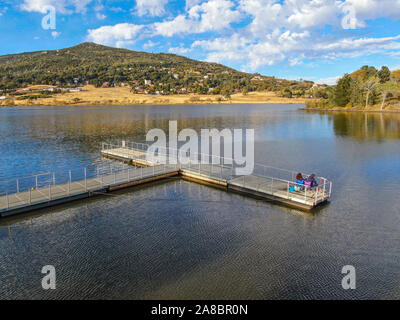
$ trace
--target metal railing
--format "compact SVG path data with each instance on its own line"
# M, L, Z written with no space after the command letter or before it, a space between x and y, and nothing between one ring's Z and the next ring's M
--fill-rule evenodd
M56 172L30 176L7 181L0 182L1 191L0 192L0 212L2 212L46 202L69 197L89 192L99 191L105 188L166 173L177 169L176 166L166 165L161 165L145 168L141 167L123 166L110 162L110 165L103 165L99 167L87 167L56 173Z

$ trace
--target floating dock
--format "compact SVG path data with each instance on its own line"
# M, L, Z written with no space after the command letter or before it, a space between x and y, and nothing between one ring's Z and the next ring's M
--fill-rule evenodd
M65 178L51 174L40 175L16 180L14 190L3 192L0 196L0 216L3 217L14 214L21 213L52 206L109 192L167 178L174 176L178 176L198 182L222 187L229 191L237 192L249 196L263 199L304 210L310 210L328 201L332 191L332 183L323 177L317 178L318 186L313 188L306 188L296 183L294 179L296 172L256 164L252 175L236 176L233 165L225 164L223 158L219 158L211 164L193 163L182 164L178 162L174 164L161 164L167 162L168 155L160 154L156 157L149 157L147 151L148 145L132 143L128 145L124 142L118 145L103 144L101 154L105 157L115 159L130 164L130 166L122 168L97 171L85 168L69 172Z

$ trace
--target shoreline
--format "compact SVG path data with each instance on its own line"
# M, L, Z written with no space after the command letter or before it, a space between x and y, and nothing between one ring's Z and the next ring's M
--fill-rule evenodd
M304 98L288 98L280 97L274 92L268 91L250 92L244 95L241 93L232 94L230 98L224 98L220 95L203 94L186 94L164 95L136 94L130 92L130 87L103 88L96 88L90 85L82 88L81 92L72 92L61 94L57 94L50 97L27 100L8 99L0 102L0 107L46 106L117 106L140 105L183 105L188 104L192 105L229 104L304 104L312 99Z
M299 110L306 111L311 111L336 112L350 112L369 113L400 113L400 109L388 110L368 109L367 110L363 109L358 109L330 108L302 108Z
M0 109L2 108L25 107L33 107L37 106L44 107L55 107L59 106L78 107L101 106L136 106L140 105L147 106L152 106L156 105L165 106L169 106L176 105L174 106L195 105L241 105L246 104L263 105L277 105L292 104L290 105L300 104L304 105L305 103L303 99L295 100L297 99L291 99L291 101L267 100L269 101L237 101L233 100L219 101L196 101L174 102L164 102L160 101L138 102L129 103L121 101L122 102L104 103L95 103L90 101L86 101L78 103L38 103L26 104L0 105Z
M3 108L41 107L90 107L111 106L120 107L127 106L125 107L134 106L174 106L197 105L199 106L204 105L243 105L247 104L258 105L295 105L297 104L302 105L306 104L302 101L284 102L271 101L261 102L235 102L225 101L223 102L202 102L198 103L194 102L174 103L161 103L157 102L139 103L127 103L115 104L117 103L110 104L106 103L102 104L84 103L74 104L29 104L7 105L0 105L0 111L2 107ZM303 108L299 109L303 111Z

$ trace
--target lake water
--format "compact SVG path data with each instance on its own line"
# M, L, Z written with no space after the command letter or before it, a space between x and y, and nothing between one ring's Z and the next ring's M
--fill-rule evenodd
M167 129L169 120L178 120L178 129L192 128L198 131L203 128L255 128L255 158L258 163L307 172L314 172L333 181L333 196L330 203L313 213L306 213L190 182L174 179L8 219L0 220L0 298L99 299L333 299L400 298L400 114L322 113L300 111L300 105L196 105L192 106L68 107L0 108L0 181L38 173L53 171L60 172L89 165L103 166L105 160L100 157L101 141L144 141L146 132L153 128ZM44 291L41 287L43 265L55 265L57 274L57 290ZM345 264L356 267L357 289L346 291L341 288L342 268Z

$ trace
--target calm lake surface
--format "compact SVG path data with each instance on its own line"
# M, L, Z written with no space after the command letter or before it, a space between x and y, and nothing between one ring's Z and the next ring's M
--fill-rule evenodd
M300 105L195 105L190 106L66 107L0 108L0 181L43 172L60 172L89 165L103 166L106 160L100 158L101 141L144 141L146 132L153 128L168 129L168 120L178 120L178 129L192 128L199 132L203 128L254 128L256 140L255 150L256 162L277 167L315 173L334 181L332 202L314 213L306 213L190 182L174 179L37 212L0 221L0 299L36 298L97 299L294 299L369 298L400 299L400 114L320 113L299 111ZM43 265L55 265L57 273L57 290L44 291L41 287ZM345 264L356 267L357 290L342 290L342 268Z

